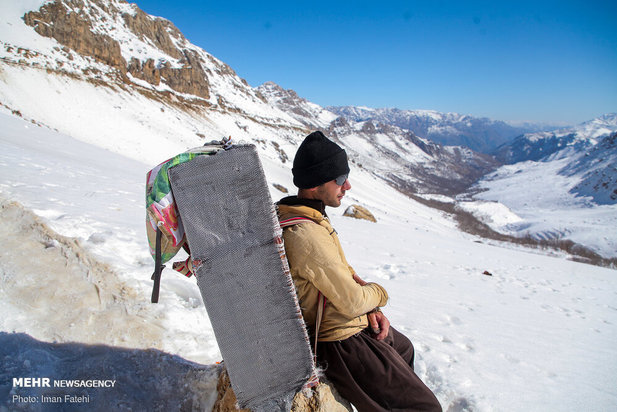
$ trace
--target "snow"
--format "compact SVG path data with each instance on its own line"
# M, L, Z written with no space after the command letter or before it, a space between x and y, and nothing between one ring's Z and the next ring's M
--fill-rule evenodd
M584 122L578 125L571 127L566 127L555 131L531 133L525 134L523 137L531 142L536 142L555 137L561 138L572 134L573 138L569 144L572 145L578 142L584 142L593 145L597 143L597 139L608 135L617 131L617 113L609 113L589 121Z
M33 29L22 23L21 19L26 12L38 9L44 4L49 2L49 0L23 0L19 2L7 2L9 1L0 2L0 13L3 17L0 26L0 37L3 42L18 44L23 47L30 48L34 48L41 44L49 44L53 42L52 40L38 36Z
M455 201L454 199L448 196L439 194L417 194L417 196L428 200L435 200L444 203L454 203Z
M331 122L337 118L338 116L316 104L299 97L293 90L286 90L275 83L270 81L259 86L257 90L268 99L269 103L275 107L288 108L290 116L301 122L308 122L320 128L327 128Z
M464 210L473 214L477 218L495 228L501 229L505 226L514 224L524 221L519 216L514 213L508 208L500 203L496 202L461 202L457 203L457 206Z
M496 231L520 236L531 235L537 238L548 239L568 239L586 246L606 257L617 257L617 204L597 205L588 197L573 195L570 191L579 181L559 173L573 162L572 157L565 156L551 161L541 162L528 161L505 166L485 177L475 185L480 192L473 196L474 200L497 202L503 210L508 209L513 220L505 222L495 222L478 216Z
M351 170L352 187L341 208L328 211L352 266L367 280L381 283L391 297L385 311L394 326L411 338L417 350L416 371L435 392L445 410L503 411L510 410L610 410L616 402L617 318L617 278L614 270L571 262L561 255L548 256L536 251L487 241L459 232L450 219L403 196L361 170ZM13 220L24 221L30 209L59 236L74 237L85 251L114 270L99 284L100 296L116 295L100 305L92 304L92 293L74 294L69 300L64 293L72 287L58 282L67 275L64 268L26 274L12 271L17 267L27 268L29 256L1 261L0 297L5 315L0 320L2 352L13 358L5 364L0 392L10 402L9 394L38 394L32 389L9 387L14 373L56 379L74 379L78 370L82 379L111 379L115 373L123 383L115 390L87 389L92 399L116 405L119 397L129 403L144 396L142 379L165 389L162 401L180 403L194 398L190 388L177 388L168 378L196 372L198 377L187 378L188 386L203 385L201 405L211 405L217 375L214 363L221 357L195 282L165 270L159 305L149 304L153 263L148 253L145 233L143 197L145 173L154 163L124 156L121 149L96 146L12 116L5 108L0 115L0 197L20 202L26 209ZM264 156L262 160L269 181L292 188L289 167ZM53 323L31 304L36 276L60 286L35 291L42 307L72 316L57 316ZM118 322L106 332L94 335L72 325L86 322L89 315ZM369 208L379 223L364 222L340 216L343 210L355 202ZM20 226L23 237L35 236L34 226ZM160 147L159 160L176 153ZM497 219L505 209L483 211ZM85 363L77 368L72 360L80 353ZM88 286L87 278L77 279L70 284ZM274 199L283 195L272 188ZM121 366L130 358L130 367ZM155 352L143 351L150 346Z
M170 153L183 151L182 144L188 140L192 145L198 145L200 140L195 132L200 131L205 134L209 134L206 128L197 129L194 123L183 122L181 118L174 116L178 111L164 104L159 105L157 118L151 101L142 95L123 93L118 89L98 86L86 81L70 79L62 76L49 76L44 71L30 70L13 66L3 66L3 80L8 84L22 84L20 88L4 88L3 103L10 107L19 107L22 114L37 113L37 121L55 128L61 132L77 134L85 141L96 144L113 151L123 150L126 155L152 163L163 160L150 148L160 146ZM164 138L165 135L176 136L177 143ZM126 110L127 107L141 107L141 110ZM75 106L81 107L80 111L72 110ZM149 133L154 129L158 129L157 133Z

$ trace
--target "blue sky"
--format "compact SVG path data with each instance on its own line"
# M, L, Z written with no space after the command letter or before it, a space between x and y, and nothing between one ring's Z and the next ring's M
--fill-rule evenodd
M575 124L617 109L617 2L609 1L404 1L200 1L136 0L137 5L147 13L168 18L194 43L228 64L253 87L270 80L321 106L346 105L408 109L428 109L490 117L497 120L528 121Z

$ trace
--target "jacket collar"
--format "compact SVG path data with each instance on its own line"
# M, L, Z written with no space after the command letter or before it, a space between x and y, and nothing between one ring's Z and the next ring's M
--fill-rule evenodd
M296 196L289 196L279 200L278 204L282 205L293 206L306 206L311 208L317 211L323 215L323 216L327 216L324 203L320 200L312 199L299 198Z

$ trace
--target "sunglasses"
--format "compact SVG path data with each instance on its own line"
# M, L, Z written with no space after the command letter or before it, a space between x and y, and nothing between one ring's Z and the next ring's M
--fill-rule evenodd
M348 178L348 174L345 174L340 176L335 179L335 183L339 186L345 185L344 184Z

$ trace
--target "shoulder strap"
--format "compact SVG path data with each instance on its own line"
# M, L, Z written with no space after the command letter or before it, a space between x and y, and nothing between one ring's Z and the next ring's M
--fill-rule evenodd
M325 309L326 299L324 295L319 291L318 298L318 302L315 333L314 346L314 360L316 364L318 338L320 327L321 322L323 318L323 313Z
M158 303L159 296L160 282L162 270L166 267L162 264L161 247L161 240L162 232L159 226L156 233L155 258L155 269L153 274L151 278L154 282L151 299L151 303Z
M282 229L283 228L284 228L292 226L296 224L307 222L310 222L315 223L314 221L308 218L300 217L291 217L293 218L286 219L279 222Z
M318 338L321 322L323 318L323 314L325 309L326 299L324 295L319 291L318 298L318 304L317 311L315 332L314 345L313 352L314 350L314 360L316 364L317 348ZM292 217L279 222L281 227L284 228L292 226L296 224L307 222L316 223L312 220L308 218L300 217Z

